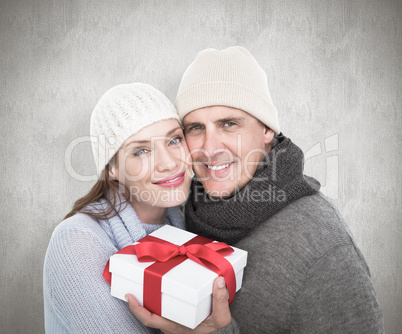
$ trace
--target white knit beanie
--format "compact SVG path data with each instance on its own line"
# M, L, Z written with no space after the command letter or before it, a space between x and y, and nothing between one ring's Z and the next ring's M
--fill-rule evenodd
M155 122L168 119L176 119L180 122L176 109L167 97L162 93L148 84L138 83L118 85L108 90L101 98L95 107L92 113L90 123L90 130L92 142L92 148L97 168L98 175L100 174L124 142L125 140L145 127Z
M276 134L280 134L280 130L277 111L273 104L269 91L266 74L248 50L244 47L234 46L221 51L214 49L207 49L200 52L192 64L188 67L183 76L180 84L175 104L181 120L190 112L196 109L211 106L227 106L243 110L252 115L273 130Z

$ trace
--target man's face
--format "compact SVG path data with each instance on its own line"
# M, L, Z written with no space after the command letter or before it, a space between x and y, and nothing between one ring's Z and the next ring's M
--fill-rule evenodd
M196 176L203 185L209 195L215 197L229 197L244 187L250 180L258 167L258 163L262 161L270 149L270 143L274 135L273 131L266 127L250 114L238 109L222 106L214 106L193 110L183 120L186 140L193 160L193 169Z

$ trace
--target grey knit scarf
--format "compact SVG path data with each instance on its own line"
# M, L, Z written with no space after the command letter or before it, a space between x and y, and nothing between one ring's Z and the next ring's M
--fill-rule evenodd
M229 244L233 244L245 237L250 231L296 199L316 193L321 186L318 181L303 174L304 158L303 151L288 138L281 135L279 142L259 165L253 177L247 185L233 196L225 199L210 198L205 192L200 182L194 180L191 187L191 192L185 207L185 216L186 226L189 231L216 240L225 242Z

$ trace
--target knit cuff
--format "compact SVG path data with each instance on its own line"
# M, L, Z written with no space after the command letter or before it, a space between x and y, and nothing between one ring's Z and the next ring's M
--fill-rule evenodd
M233 318L230 324L229 325L214 332L216 334L240 334L240 331L237 325L237 324Z

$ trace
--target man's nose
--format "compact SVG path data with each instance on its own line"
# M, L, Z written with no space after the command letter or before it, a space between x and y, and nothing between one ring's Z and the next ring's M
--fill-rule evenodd
M206 156L211 158L215 155L223 151L224 150L224 146L222 142L222 139L216 131L212 129L207 129L205 132L204 140L203 145L204 152Z

